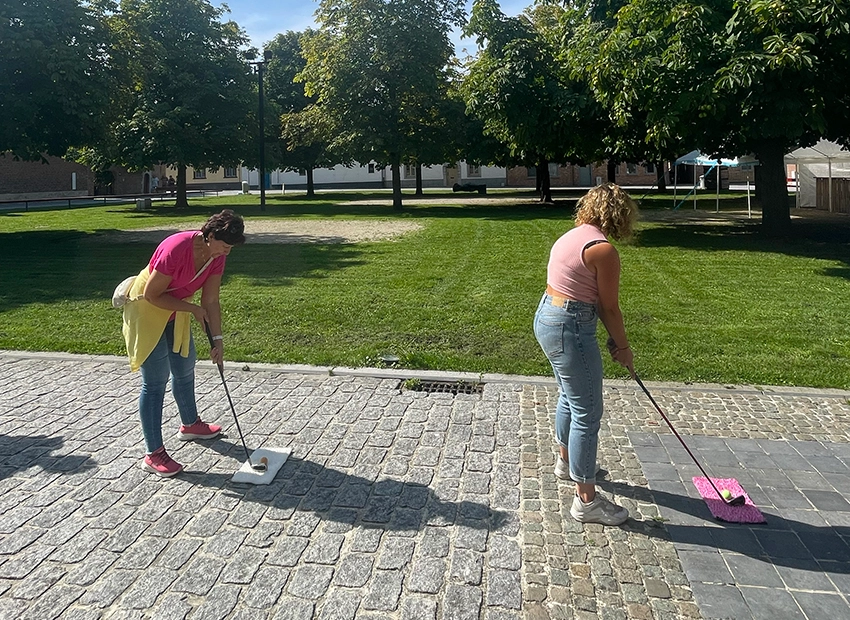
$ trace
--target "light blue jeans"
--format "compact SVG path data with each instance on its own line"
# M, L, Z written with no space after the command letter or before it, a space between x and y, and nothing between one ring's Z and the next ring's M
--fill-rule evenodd
M555 435L557 443L568 449L570 474L573 481L590 484L595 483L598 436L603 409L603 371L602 360L596 334L598 316L596 306L590 303L570 300L562 307L552 306L552 296L544 294L537 309L534 320L534 333L552 367L560 391L555 414Z
M188 357L184 358L178 353L173 353L174 333L174 321L169 321L157 345L141 366L142 386L139 402L140 416L147 453L151 453L163 446L162 431L162 418L165 390L170 374L172 392L178 408L181 420L184 425L191 425L197 420L198 415L194 389L194 371L196 359L196 351L193 340L190 335L190 348Z

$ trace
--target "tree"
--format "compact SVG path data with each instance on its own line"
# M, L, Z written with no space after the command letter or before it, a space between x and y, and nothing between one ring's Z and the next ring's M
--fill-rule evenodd
M850 6L842 0L726 0L711 3L693 0L634 0L617 12L613 25L589 24L586 33L584 66L588 67L594 92L616 120L624 126L645 128L639 137L661 153L699 148L714 155L735 156L754 152L762 164L758 173L764 231L771 235L787 234L790 224L783 155L796 146L810 144L821 136L847 140L850 134L846 112L850 91L839 69L847 64Z
M114 139L120 162L132 169L143 169L159 162L177 168L177 206L187 206L185 177L187 165L197 168L215 168L247 159L255 132L251 113L257 98L244 50L247 40L242 30L232 21L220 22L223 10L214 7L205 0L122 0L121 11L112 18L112 27L119 41L119 53L124 54L132 80L119 99L128 111L114 126Z
M109 41L102 21L104 12L98 4L76 0L0 0L0 154L10 150L16 157L29 160L40 159L43 153L62 156L69 146L84 146L96 141L101 133L102 111L107 109L110 62L107 53Z
M332 153L330 143L333 132L329 117L316 101L316 97L308 97L304 91L304 84L295 80L305 68L306 60L302 53L302 39L308 38L314 34L311 29L302 33L290 31L276 36L265 48L273 53L268 66L268 97L278 111L277 164L285 170L306 172L308 197L315 196L313 170L319 167L330 167L338 163L348 163L344 156Z
M453 53L449 38L450 28L463 23L463 1L457 0L322 0L316 14L320 27L316 35L306 40L305 51L307 62L303 75L307 96L317 96L317 102L337 130L331 145L333 149L348 153L358 161L374 161L392 168L393 208L402 208L400 173L400 163L415 153L419 140L416 129L430 114Z
M502 142L515 162L536 168L538 189L542 201L551 202L548 162L583 162L600 158L605 117L588 88L570 74L569 67L559 60L560 50L555 40L555 27L564 10L554 5L541 6L516 18L506 17L500 10L495 0L476 0L466 34L477 36L480 51L470 65L462 88L469 113L482 121L485 133Z

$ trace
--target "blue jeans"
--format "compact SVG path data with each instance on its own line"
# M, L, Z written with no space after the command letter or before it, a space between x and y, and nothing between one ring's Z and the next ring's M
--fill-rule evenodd
M183 425L192 425L198 417L194 388L194 370L196 359L196 352L193 339L190 338L189 356L185 359L178 353L172 352L174 341L174 321L169 321L157 345L141 366L142 388L139 400L140 417L147 453L151 453L163 446L162 431L162 415L166 385L170 374L172 391Z
M555 414L555 434L557 443L568 450L570 475L575 482L595 484L595 467L598 445L598 436L603 409L603 365L596 334L598 314L595 304L571 300L563 307L552 306L552 296L544 294L537 309L534 320L534 333L552 367L560 391Z

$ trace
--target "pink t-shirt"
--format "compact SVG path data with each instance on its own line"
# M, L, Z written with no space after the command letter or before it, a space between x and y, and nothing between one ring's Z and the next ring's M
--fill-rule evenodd
M179 299L186 299L202 288L209 276L223 273L226 260L224 255L215 258L199 277L192 280L195 275L193 244L194 237L202 233L195 231L186 231L170 235L159 244L150 261L149 266L151 273L155 270L172 278L167 289L172 289L169 294Z
M596 303L598 299L598 288L596 275L588 269L584 261L583 252L589 246L600 241L607 241L606 237L597 227L587 224L583 224L572 229L563 235L556 241L551 250L547 271L547 284L554 289L564 294L570 299L592 303Z

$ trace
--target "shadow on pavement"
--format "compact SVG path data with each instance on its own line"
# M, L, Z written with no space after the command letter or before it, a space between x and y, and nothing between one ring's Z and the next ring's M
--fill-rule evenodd
M48 472L55 472L66 473L95 468L98 464L88 456L72 454L50 454L62 448L65 442L62 436L28 436L0 435L0 481L19 472L34 467L39 467Z
M646 535L670 540L676 544L694 548L703 547L733 552L777 565L806 570L823 571L833 573L850 573L850 546L847 541L850 536L850 528L843 526L819 526L782 517L771 509L761 509L767 522L763 524L737 524L714 520L704 500L617 482L602 482L599 486L612 493L638 501L657 504L663 517L666 511L675 511L677 518L685 523L665 523L663 527L646 527L631 519L624 524L627 529L638 529Z
M475 501L456 501L460 484L447 484L435 491L426 483L398 480L384 477L378 480L381 464L354 466L362 471L362 476L346 472L291 455L270 485L235 484L229 480L233 474L193 470L191 461L179 478L190 484L220 489L243 501L261 503L284 513L311 512L319 518L348 526L375 527L391 530L419 531L430 525L442 526L457 525L476 530L497 531L511 523L512 514ZM244 450L238 442L220 439L202 445L222 455L244 460Z

